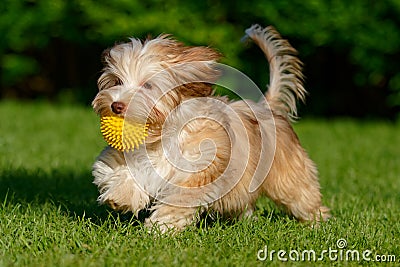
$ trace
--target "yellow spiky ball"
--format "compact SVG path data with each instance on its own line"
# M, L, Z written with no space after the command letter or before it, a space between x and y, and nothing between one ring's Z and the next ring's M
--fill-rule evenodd
M148 134L148 124L134 124L129 122L123 118L115 116L102 116L100 122L101 133L108 144L112 147L120 151L132 150L139 147L139 145L143 143Z

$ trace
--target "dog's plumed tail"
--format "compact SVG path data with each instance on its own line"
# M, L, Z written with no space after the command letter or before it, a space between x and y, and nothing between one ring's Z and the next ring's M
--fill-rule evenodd
M302 63L297 56L297 51L291 46L287 40L283 39L277 31L271 26L264 28L258 25L254 25L245 31L247 36L249 37L261 48L269 62L270 68L270 80L269 87L265 95L271 109L277 114L292 120L297 118L297 109L296 104L297 100L304 101L306 93L307 93L303 86Z

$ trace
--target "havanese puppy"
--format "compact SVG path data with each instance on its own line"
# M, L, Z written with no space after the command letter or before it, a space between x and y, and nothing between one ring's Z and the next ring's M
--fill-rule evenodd
M264 194L299 221L315 223L329 219L329 209L322 205L318 175L316 166L302 147L289 122L296 117L296 101L305 99L306 91L303 86L302 65L294 48L272 27L263 28L255 25L246 30L246 35L260 47L268 60L270 69L270 82L267 92L256 102L248 100L230 101L227 97L214 96L214 87L224 70L218 62L221 54L208 47L194 47L186 46L167 35L143 41L132 39L126 43L118 44L103 53L104 69L98 81L99 92L93 102L94 111L101 116L110 115L120 117L129 122L147 125L147 136L142 144L132 150L118 150L110 146L105 148L95 162L93 168L94 183L98 186L100 194L98 201L122 212L131 212L136 215L141 210L147 209L151 212L144 224L149 227L158 226L163 233L170 229L181 230L199 220L199 215L205 212L215 212L228 217L240 218L251 216L258 198Z

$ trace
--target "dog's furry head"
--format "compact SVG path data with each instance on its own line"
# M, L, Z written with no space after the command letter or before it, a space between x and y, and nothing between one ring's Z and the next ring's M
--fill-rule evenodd
M104 52L102 58L104 65L103 72L98 81L99 92L93 102L94 110L100 115L108 115L114 113L119 116L123 116L141 123L150 123L150 135L161 126L168 115L183 99L190 97L207 96L212 94L212 83L217 79L219 72L215 65L221 54L208 47L194 47L186 46L166 35L162 35L154 39L148 39L143 42L137 39L130 39L130 42L119 44ZM135 99L131 108L127 108L132 99Z

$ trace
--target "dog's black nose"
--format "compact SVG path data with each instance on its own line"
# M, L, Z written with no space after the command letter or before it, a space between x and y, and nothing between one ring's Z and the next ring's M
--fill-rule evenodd
M113 102L111 105L111 107L112 111L116 114L120 114L124 112L126 108L126 105L124 103L120 102Z

